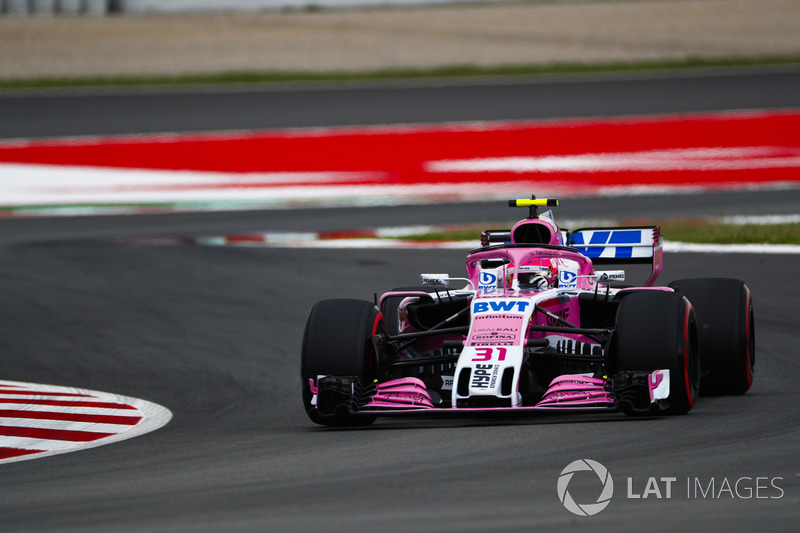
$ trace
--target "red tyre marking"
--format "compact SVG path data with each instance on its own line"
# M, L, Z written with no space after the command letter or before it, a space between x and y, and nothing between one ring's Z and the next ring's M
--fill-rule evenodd
M371 337L374 337L377 333L380 322L384 320L383 314L379 311L375 319L372 329ZM376 357L369 357L369 371L372 376L376 372L374 361Z
M751 355L750 346L750 305L751 293L748 287L747 289L746 304L745 308L746 310L746 326L745 330L746 336L746 376L748 388L752 385Z
M375 319L372 330L372 336L374 336L377 332L379 323L384 319L384 318L381 312L378 312Z
M687 306L685 314L684 323L684 375L685 385L687 393L687 397L690 407L693 407L695 402L693 389L691 385L689 373L689 349L688 345L689 339L689 317L692 310L691 304L687 302Z

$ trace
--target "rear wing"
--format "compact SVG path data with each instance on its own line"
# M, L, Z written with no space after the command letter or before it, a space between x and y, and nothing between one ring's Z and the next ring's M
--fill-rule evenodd
M621 264L651 264L652 268L650 276L644 285L649 286L653 285L661 272L663 260L662 251L662 239L660 226L644 226L640 227L610 227L582 228L568 233L568 245L577 248L579 252L590 259L594 265Z

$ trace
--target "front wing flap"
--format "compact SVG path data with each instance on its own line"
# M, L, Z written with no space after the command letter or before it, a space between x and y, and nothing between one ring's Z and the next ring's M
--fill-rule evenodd
M465 407L437 406L422 380L411 377L364 385L354 376L321 376L310 384L315 397L314 403L319 414L324 416L369 414L374 415L401 415L435 413L451 415L487 412L504 412L561 411L565 412L610 411L645 414L657 412L668 406L669 384L669 370L658 370L650 373L642 372L620 373L610 380L582 375L562 375L553 380L544 395L535 405L514 407Z

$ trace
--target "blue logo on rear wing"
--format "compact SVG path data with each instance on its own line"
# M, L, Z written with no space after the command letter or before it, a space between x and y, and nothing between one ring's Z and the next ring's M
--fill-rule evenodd
M650 286L661 271L662 255L662 240L659 226L650 226L646 227L614 228L582 228L569 233L569 245L577 248L580 253L591 259L594 264L617 264L652 263L653 270L645 286Z
M577 230L571 233L569 244L577 248L584 255L590 258L613 259L623 260L628 259L648 259L653 257L654 250L660 243L658 227L648 227L646 228L627 228L623 229L603 228L589 228Z

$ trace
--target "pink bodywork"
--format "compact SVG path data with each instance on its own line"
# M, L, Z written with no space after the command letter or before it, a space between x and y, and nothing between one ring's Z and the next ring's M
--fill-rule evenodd
M579 408L613 408L614 399L604 390L605 380L581 375L563 375L554 379L541 401L532 407L504 408L466 408L448 409L448 411L504 410L508 409L519 410L533 410ZM422 381L416 378L410 377L388 381L378 385L378 391L371 401L362 408L367 411L408 411L441 410L434 407L426 388Z
M377 385L377 392L365 407L369 408L396 409L396 408L407 409L432 409L434 406L426 387L422 381L416 378L409 377L385 382Z
M593 406L614 405L614 400L604 389L605 383L604 379L590 377L579 375L563 375L554 379L540 402L535 407L558 407Z

